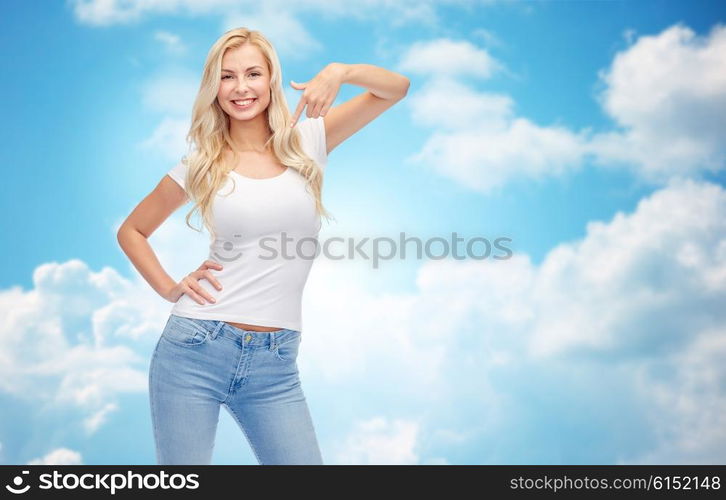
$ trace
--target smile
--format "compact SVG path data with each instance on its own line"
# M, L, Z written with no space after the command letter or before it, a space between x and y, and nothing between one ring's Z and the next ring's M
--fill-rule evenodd
M252 98L252 99L241 100L237 101L231 101L236 108L239 109L246 109L250 108L257 99L256 98Z

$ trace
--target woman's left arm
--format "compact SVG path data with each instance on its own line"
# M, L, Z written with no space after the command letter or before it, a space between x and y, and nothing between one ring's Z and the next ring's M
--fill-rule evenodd
M341 65L342 78L342 82L364 87L374 95L383 99L391 99L397 101L403 98L407 93L410 83L409 79L403 75L391 71L384 68L368 64L353 64L331 63Z
M304 92L293 117L291 127L295 124L303 110L307 105L307 117L312 118L324 117L328 153L338 145L406 96L410 85L409 79L403 75L369 64L356 64L330 63L310 81L301 84L290 82L293 87ZM366 91L337 106L331 107L343 82L364 87Z

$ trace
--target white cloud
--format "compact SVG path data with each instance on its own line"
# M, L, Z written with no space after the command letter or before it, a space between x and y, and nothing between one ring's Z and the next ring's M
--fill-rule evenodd
M43 457L31 460L26 464L30 465L82 465L82 458L79 452L66 448L59 448L50 452Z
M587 150L587 131L575 133L562 126L541 126L515 115L513 101L509 96L491 92L480 92L456 79L468 76L487 78L503 67L486 52L470 43L441 39L425 43L415 43L403 57L398 69L404 73L409 71L430 76L406 101L411 110L413 122L434 129L420 151L407 158L408 162L424 165L466 188L485 193L489 192L517 178L538 178L560 174L578 168Z
M69 0L76 18L82 23L94 26L108 26L116 24L127 24L138 21L145 15L173 14L182 11L192 14L203 14L222 11L240 3L235 0Z
M83 415L82 427L89 434L96 432L106 421L112 412L119 410L118 399L122 394L143 393L147 390L148 358L162 330L172 305L157 295L129 263L129 269L135 279L128 281L108 266L95 273L82 261L75 259L66 262L41 264L33 273L33 288L27 291L17 286L0 291L0 309L3 319L0 329L0 393L38 405L46 411L51 408L79 409ZM208 238L206 233L198 234L184 225L183 218L186 212L179 214L152 235L149 240L168 273L178 279L197 268L206 257ZM176 246L182 238L185 242L185 252L180 256ZM64 429L69 427L69 422L63 422Z
M339 464L380 465L396 465L417 464L420 460L415 450L420 427L416 421L397 419L390 421L381 417L376 417L368 420L356 422L355 427L344 440L336 454L335 462Z
M407 103L411 106L413 119L415 123L444 130L460 131L477 129L482 132L496 133L498 131L505 131L514 117L514 101L508 96L501 94L476 92L470 87L449 78L436 78L425 82L415 94L407 98Z
M702 171L723 169L726 154L726 25L715 25L707 36L697 36L693 30L679 23L656 35L642 36L625 50L616 55L610 67L598 74L605 89L597 96L605 112L614 120L619 130L598 135L593 138L592 149L602 164L624 163L633 165L639 175L654 182L661 182L673 176L693 176Z
M108 403L94 414L86 418L83 423L84 427L89 434L95 433L102 425L106 423L109 414L119 409L119 406L115 403Z
M222 27L224 32L237 27L245 27L262 32L275 48L279 55L295 59L301 59L313 52L323 50L323 45L314 38L300 21L287 9L274 9L268 6L255 13L232 13L225 16Z
M142 103L147 110L175 115L185 115L190 114L198 89L198 77L185 71L166 69L157 75L151 77L144 85L141 90L142 94Z
M496 72L503 69L503 65L495 59L485 50L479 48L467 41L457 41L444 38L423 42L416 42L412 44L402 58L399 65L399 71L428 76L445 75L450 78L461 76L470 76L480 78L489 78Z
M360 280L352 270L321 260L314 265L306 291L306 329L314 333L305 336L300 365L305 378L322 377L326 384L346 382L346 391L359 395L373 388L388 398L427 410L416 431L445 447L453 445L444 431L468 424L466 439L455 442L459 448L483 439L497 450L514 443L512 421L538 430L538 407L530 407L529 396L539 381L554 380L559 386L547 389L554 400L567 400L575 408L601 404L600 413L618 407L622 420L608 432L620 440L622 433L640 433L644 441L623 446L612 459L624 463L669 461L675 463L723 461L726 442L722 419L726 398L722 383L726 372L720 360L725 343L726 303L726 191L717 185L673 180L667 187L642 200L632 214L619 213L609 222L590 222L584 239L561 244L549 252L540 265L534 265L526 255L515 254L509 261L433 261L422 264L417 279L417 294L378 294L350 286ZM355 437L348 440L346 460L369 460L367 452L378 441ZM567 407L555 409L556 418L588 426ZM637 428L642 418L653 436L645 437ZM415 458L409 447L404 451L389 456ZM496 462L496 457L482 451L480 460ZM605 390L595 404L589 391Z
M674 181L670 187L641 200L635 213L629 216L620 213L609 223L593 222L588 224L586 239L572 244L562 244L550 252L540 270L536 288L538 325L534 331L532 347L535 354L548 354L582 346L599 350L632 352L656 343L662 348L674 349L682 343L684 334L694 335L714 317L719 316L712 306L719 297L726 298L726 198L721 187L713 185ZM577 290L577 301L572 300L571 290Z
M724 460L724 446L726 442L726 427L723 422L726 411L726 399L723 388L723 381L726 377L726 369L723 362L726 356L726 328L716 327L697 333L690 344L685 345L682 352L675 353L661 362L656 361L644 368L634 380L641 393L650 395L654 404L650 408L650 417L660 438L656 448L631 457L623 457L618 463L649 464L722 464Z
M687 27L676 25L657 35L640 37L634 44L615 56L611 67L599 73L603 90L597 97L604 110L614 120L617 130L594 133L590 128L574 131L559 125L539 125L514 113L514 101L507 95L479 91L461 81L466 77L489 78L501 65L484 50L466 41L457 42L446 39L414 43L403 56L399 65L401 71L430 76L405 102L411 108L413 122L434 129L420 150L407 161L424 165L463 186L485 194L516 179L535 179L547 176L559 176L579 168L589 158L608 168L630 168L638 177L662 186L672 177L696 177L704 171L720 171L726 162L726 26L716 25L706 37L697 36Z
M471 2L467 0L366 0L355 2L340 0L267 0L264 7L276 12L292 11L313 13L328 20L334 20L342 17L361 19L382 19L390 22L392 26L413 23L433 28L439 23L437 8L445 6L464 7L472 7ZM159 15L172 15L184 12L193 15L224 15L232 9L243 9L252 10L260 6L259 2L240 0L70 0L74 14L80 23L96 26L105 26L135 22L146 16ZM476 0L477 5L495 4L498 0Z
M295 16L301 10L325 10L326 6L308 2L291 3L287 2L248 2L236 0L133 0L120 1L107 0L73 0L72 4L75 16L81 23L96 26L106 26L136 22L147 16L156 15L166 15L217 16L222 19L222 32L237 27L245 27L263 32L271 41L279 53L294 58L302 57L309 52L321 49L322 45L306 30L304 26ZM156 38L164 43L167 48L179 53L185 50L178 36L163 32L158 32Z
M134 352L132 343L121 339L107 339L92 330L90 320L96 310L118 297L123 301L134 301L133 287L113 270L106 268L97 273L91 272L84 263L78 260L72 260L62 264L50 263L39 266L33 276L34 288L27 292L17 287L2 291L0 295L0 305L4 318L0 332L3 348L0 352L0 390L19 398L73 405L93 411L118 393L144 390L146 379L143 370L144 359Z
M186 139L191 123L191 113L198 89L199 82L196 77L185 70L172 67L168 67L148 79L141 88L141 101L145 109L161 114L160 120L149 137L137 144L141 149L158 152L171 162L178 162L188 149Z
M158 152L165 158L174 163L180 161L181 157L187 153L188 147L186 140L186 136L189 131L190 124L190 120L165 117L156 127L153 131L150 137L142 141L139 145L142 149Z
M472 36L482 39L485 44L496 47L501 47L506 45L495 33L489 30L482 28L478 28L472 31Z
M491 115L491 123L465 131L447 132L437 131L428 138L420 151L406 159L407 162L426 165L432 170L466 188L486 194L517 179L539 179L548 176L556 176L579 168L586 146L584 136L574 134L564 127L558 126L543 127L523 118L517 118L500 128L490 126L501 117ZM498 96L488 96L480 100L480 107L497 104Z
M526 406L531 384L556 378L563 363L571 375L549 390L549 397L567 397L579 408L589 400L588 394L574 390L573 384L599 388L606 382L618 390L601 404L619 408L625 419L608 432L615 438L631 429L628 415L646 420L658 439L648 445L623 450L613 459L622 462L704 462L722 460L726 437L719 426L726 398L720 381L726 376L722 363L726 318L722 309L726 294L726 191L715 185L676 181L642 201L632 214L618 214L612 221L591 223L583 240L558 245L538 266L518 253L508 261L433 261L422 264L413 294L383 294L364 289L357 264L316 260L304 295L305 331L299 363L308 391L316 377L320 385L345 384L345 393L369 406L377 397L390 398L404 411L422 414L414 421L399 417L376 418L344 430L340 448L330 444L337 461L352 463L441 463L450 460L445 451L481 445L483 438L499 451L513 442L511 425L526 423L535 434L539 416ZM41 404L80 407L87 415L81 425L89 432L97 430L118 406L118 394L146 391L146 360L171 308L139 277L129 282L109 268L93 273L80 261L39 266L30 292L15 287L0 294L4 320L0 334L0 391ZM152 236L155 253L171 275L179 277L206 259L207 239L185 227L180 214L175 223L165 224ZM496 462L496 455L480 450L480 462ZM556 409L562 419L575 419L564 406ZM175 251L183 239L187 249L182 256ZM645 413L631 407L638 400Z
M154 35L154 39L162 43L169 53L180 55L178 54L183 54L187 51L186 47L179 36L165 31L157 31Z

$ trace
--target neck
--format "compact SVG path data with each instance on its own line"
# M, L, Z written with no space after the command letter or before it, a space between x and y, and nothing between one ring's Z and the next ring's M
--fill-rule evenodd
M264 144L271 134L267 121L267 117L266 113L261 113L249 120L240 120L230 119L230 127L229 131L235 152L254 151L262 153L265 152Z

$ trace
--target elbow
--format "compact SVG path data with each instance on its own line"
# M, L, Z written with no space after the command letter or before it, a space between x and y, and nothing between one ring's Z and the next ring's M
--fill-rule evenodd
M122 224L120 228L118 230L116 234L117 238L117 241L120 246L123 250L124 244L125 224Z
M120 227L117 232L116 237L117 235L117 241L120 247L123 249L128 239L128 232L133 229L127 224L126 220Z

